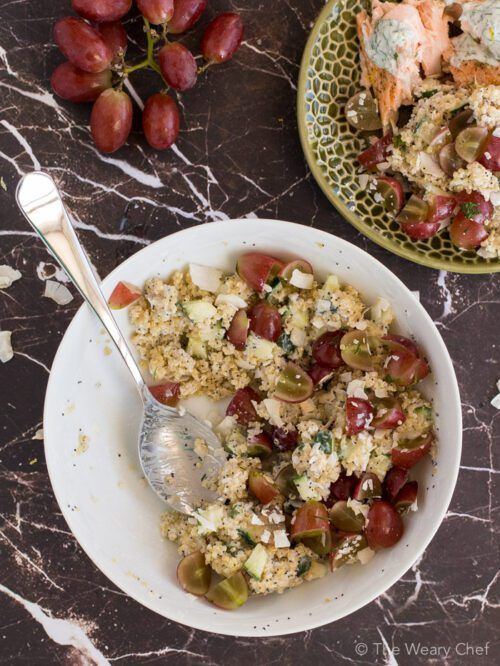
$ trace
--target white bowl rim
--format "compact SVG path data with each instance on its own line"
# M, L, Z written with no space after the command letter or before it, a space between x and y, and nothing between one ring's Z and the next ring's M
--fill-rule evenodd
M89 552L89 548L81 542L75 529L71 511L61 499L53 481L53 461L48 444L50 437L48 414L51 391L54 383L52 371L62 353L63 342L72 328L77 325L77 316L88 305L84 302L70 322L59 345L51 367L44 404L44 447L47 469L54 494L62 514L79 545L95 566L121 591L141 605L166 618L192 628L215 634L242 637L262 638L293 634L317 628L339 620L350 615L373 601L395 584L418 560L431 542L445 517L455 489L459 471L462 447L462 415L459 388L451 358L440 333L429 314L420 302L412 297L412 307L416 308L432 327L444 357L449 372L454 381L450 387L450 403L456 407L458 440L456 444L456 463L453 470L448 470L449 485L446 500L435 515L434 524L415 552L409 565L403 570L392 576L380 589L353 602L351 610L345 614L325 613L324 620L304 620L300 627L261 631L259 627L234 631L230 628L224 632L212 630L198 622L187 623L174 612L167 616L163 614L144 598L140 599L128 590L97 562L95 557ZM333 238L338 246L351 252L360 253L376 264L378 269L400 284L410 296L411 292L401 279L380 261L361 248L328 232L311 227L311 231L331 242ZM267 218L237 218L229 220L221 220L204 223L203 227L221 227L239 224L265 226L272 224L274 229L279 225L291 231L294 227L308 228L308 225ZM167 235L139 250L113 269L102 281L101 285L105 286L114 279L114 273L136 259L138 254L146 252L154 246L174 237L196 234L199 229L198 225Z

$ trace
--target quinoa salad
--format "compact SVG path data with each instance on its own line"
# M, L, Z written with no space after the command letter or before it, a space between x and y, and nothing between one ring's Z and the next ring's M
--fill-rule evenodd
M372 0L371 12L361 11L357 16L357 22L363 89L350 98L346 106L346 118L353 127L365 133L369 145L358 157L360 168L359 182L399 223L402 231L414 241L424 241L438 234L448 235L453 245L463 251L473 252L486 259L500 259L500 0L472 0L452 3L439 0L405 0L395 3Z
M150 390L158 401L171 405L198 393L228 405L223 419L212 425L227 454L227 460L207 485L218 494L218 501L200 506L190 516L169 509L162 517L161 531L165 539L176 543L181 558L177 572L179 583L187 592L202 596L223 609L236 609L252 595L279 593L325 575L345 565L368 563L379 549L394 546L403 536L406 512L417 510L418 481L411 480L412 469L435 448L432 406L417 386L431 371L417 342L397 334L390 302L380 297L369 306L355 288L343 283L333 274L320 281L307 261L299 259L289 262L253 251L239 257L234 274L193 264L163 280L156 277L146 281L143 291L127 283L118 283L110 299L111 307L129 306L129 319L134 328L133 342L153 380ZM202 461L207 448L204 440L196 440L194 450Z

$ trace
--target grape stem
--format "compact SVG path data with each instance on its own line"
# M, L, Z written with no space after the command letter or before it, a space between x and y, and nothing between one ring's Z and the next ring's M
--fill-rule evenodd
M123 71L124 76L127 76L131 73L145 68L149 68L153 70L163 77L160 68L154 58L154 48L157 42L160 38L155 32L154 36L149 21L143 17L144 25L144 29L147 39L147 54L145 59L134 65L126 66Z

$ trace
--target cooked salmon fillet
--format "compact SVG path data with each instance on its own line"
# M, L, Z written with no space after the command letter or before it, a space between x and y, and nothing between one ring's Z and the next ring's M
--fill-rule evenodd
M497 67L473 60L461 62L457 68L449 63L449 69L456 83L461 86L472 84L481 85L500 85L500 66Z
M357 15L357 31L361 49L362 84L368 87L372 87L378 102L380 116L384 129L388 129L396 123L399 106L412 103L414 90L422 83L421 67L426 75L436 75L441 73L442 52L449 47L447 23L443 16L444 3L439 0L411 0L398 4L373 0L371 19L364 10ZM377 57L377 53L370 54L371 39L376 32L382 33L384 26L379 24L388 20L386 34L376 43L388 50L393 49L394 60L386 58L385 66L380 66L372 60ZM399 28L399 32L396 36L395 28ZM395 44L390 44L392 38Z

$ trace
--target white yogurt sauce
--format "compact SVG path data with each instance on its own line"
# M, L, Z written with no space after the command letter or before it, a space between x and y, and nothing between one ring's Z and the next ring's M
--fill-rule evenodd
M396 76L398 69L398 58L414 46L416 37L412 28L405 23L394 19L383 19L377 23L371 36L365 36L365 46L368 58L378 67L387 71Z
M464 33L459 36L452 39L455 51L450 61L454 67L458 67L464 61L474 60L488 65L497 66L499 63L491 51L482 44L477 42L467 33Z
M462 5L462 13L460 21L462 29L480 41L483 46L487 48L496 59L497 62L492 64L497 64L500 59L500 0L486 0L483 2L467 2Z

